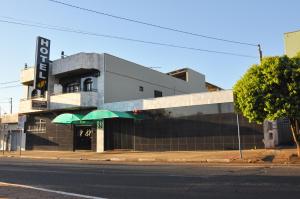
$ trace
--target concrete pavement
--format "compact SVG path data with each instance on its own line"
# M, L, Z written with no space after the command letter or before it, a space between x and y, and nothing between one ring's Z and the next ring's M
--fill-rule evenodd
M11 152L4 152L3 157L45 159L78 160L100 161L121 162L152 162L191 163L247 163L286 164L300 164L299 158L295 157L296 151L295 149L259 149L255 150L243 150L243 159L240 159L239 151L235 150L229 151L201 151L163 152L143 152L121 151L112 151L103 153L87 152L83 152L75 151L77 152L63 151L25 151L20 155L19 151Z

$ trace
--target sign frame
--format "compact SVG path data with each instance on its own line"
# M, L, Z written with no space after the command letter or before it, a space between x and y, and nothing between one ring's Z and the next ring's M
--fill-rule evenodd
M36 42L36 52L35 69L34 88L34 89L39 90L40 90L42 95L44 94L44 92L48 90L48 80L49 70L50 60L49 62L50 54L50 40L42 37L38 36Z

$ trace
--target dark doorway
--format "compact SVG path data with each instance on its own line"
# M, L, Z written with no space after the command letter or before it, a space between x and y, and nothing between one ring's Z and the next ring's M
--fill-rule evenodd
M91 150L92 148L92 138L93 130L91 126L75 126L74 146L74 149L77 150Z

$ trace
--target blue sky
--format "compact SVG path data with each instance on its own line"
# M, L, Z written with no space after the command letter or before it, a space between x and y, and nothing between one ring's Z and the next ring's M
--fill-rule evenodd
M194 0L153 0L149 1L131 0L60 0L65 2L92 9L159 25L185 30L191 32L250 43L261 43L264 56L279 55L284 53L283 33L300 29L300 0L294 0ZM156 46L91 36L13 25L0 22L0 65L1 69L0 76L0 83L19 79L19 74L25 63L29 65L34 65L35 47L36 36L42 36L51 39L51 59L54 60L60 57L60 51L64 50L65 54L69 55L80 52L88 52L109 53L146 66L155 67L162 72L166 72L184 67L189 67L206 75L206 80L229 90L246 70L253 64L258 63L258 58L249 58L207 53L166 47ZM166 43L204 49L230 52L258 56L257 48L253 47L220 42L154 28L119 20L63 6L44 0L0 0L0 20L9 17L78 29L103 34L107 34L144 40ZM1 87L15 85L19 83L0 85L0 104L4 112L9 112L9 107L6 98L13 97L14 112L18 110L18 103L22 92L20 87L5 89Z

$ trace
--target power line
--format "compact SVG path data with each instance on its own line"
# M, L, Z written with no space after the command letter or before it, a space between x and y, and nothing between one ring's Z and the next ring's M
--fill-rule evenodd
M17 87L21 87L23 85L15 85L11 86L8 86L0 87L0 89L12 88Z
M0 19L0 22L12 24L39 28L53 30L66 32L70 32L80 34L92 36L103 37L113 39L123 40L128 41L154 45L170 47L183 49L197 51L212 53L229 55L243 57L254 58L258 58L255 56L235 53L229 52L212 50L196 48L192 47L185 46L181 46L168 43L159 43L161 42L148 41L136 39L124 37L105 34L94 33L81 30L74 29L66 27L56 26L41 23L37 22L36 24L19 22L15 21L3 20Z
M1 85L5 84L9 84L19 82L19 80L14 80L14 81L0 82L0 84L3 84Z
M74 8L81 10L98 14L114 18L131 22L140 24L157 28L181 33L204 38L209 39L216 40L224 42L238 44L242 45L253 46L258 47L258 44L256 44L245 42L238 41L221 38L211 36L207 35L190 32L174 28L158 25L142 21L134 19L126 18L128 17L123 17L107 13L94 10L77 6L72 4L67 3L55 0L47 0L49 1L58 4Z

